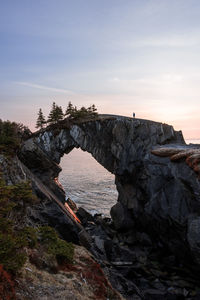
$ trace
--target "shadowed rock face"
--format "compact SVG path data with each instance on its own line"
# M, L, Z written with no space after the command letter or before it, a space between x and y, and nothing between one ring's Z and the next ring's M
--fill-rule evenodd
M147 234L152 243L175 254L179 259L187 261L193 259L200 264L200 238L199 234L200 230L200 183L196 174L182 159L177 162L171 161L169 157L163 157L153 154L152 150L163 145L174 148L181 145L185 150L187 147L180 132L174 131L173 127L165 124L150 121L120 117L107 118L101 116L97 120L71 125L67 128L52 129L50 128L27 141L22 148L20 156L25 165L47 185L63 202L65 197L63 191L55 184L54 180L61 170L58 165L62 156L68 153L75 147L88 152L103 166L115 175L117 188L119 195L117 204L111 210L111 215L116 229L120 232L123 242L129 244L137 244L140 239L140 235Z

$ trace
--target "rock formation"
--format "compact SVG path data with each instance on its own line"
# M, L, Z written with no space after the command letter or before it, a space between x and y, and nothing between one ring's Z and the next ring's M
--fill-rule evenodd
M100 164L115 175L116 186L119 194L117 203L111 209L111 215L118 241L133 249L139 245L145 246L146 256L162 255L173 256L178 262L192 267L193 262L199 269L200 263L200 184L198 176L199 168L199 147L193 148L185 144L182 133L176 131L170 125L145 120L114 116L105 116L101 115L96 120L71 122L63 121L58 126L50 127L45 130L35 134L25 142L19 154L20 159L25 167L30 171L36 183L40 177L40 184L35 188L39 194L46 194L45 187L53 201L37 213L38 218L46 218L55 225L62 235L66 236L69 229L68 239L72 235L74 240L80 240L81 226L70 217L62 214L55 206L59 203L64 204L65 196L61 187L55 182L61 170L59 164L61 157L76 148L89 152ZM85 232L82 238L89 249L90 240ZM109 246L104 244L104 248Z

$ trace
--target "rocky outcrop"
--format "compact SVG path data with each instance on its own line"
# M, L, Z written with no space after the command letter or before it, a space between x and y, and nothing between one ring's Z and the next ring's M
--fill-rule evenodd
M48 184L44 184L39 177L34 174L20 161L18 157L7 158L3 155L0 155L0 172L7 185L11 185L26 181L30 181L34 193L37 197L37 201L31 204L25 203L21 205L24 207L25 212L21 214L21 210L14 212L16 213L15 220L17 217L17 213L19 213L18 220L17 222L22 224L19 226L29 226L48 225L54 227L60 234L65 239L72 242L76 243L80 243L80 236L85 234L82 226L75 220L71 214L62 203L59 197L55 194L53 190L48 187ZM64 190L62 194L64 196ZM50 166L53 164L51 162ZM58 186L55 184L56 188ZM88 237L86 235L85 239Z
M117 233L113 237L116 243L120 243L133 250L140 246L145 248L145 256L156 260L160 257L174 257L173 262L182 263L192 267L195 261L195 267L200 265L200 184L197 171L199 164L199 153L194 153L190 146L186 146L181 132L174 131L173 127L168 125L151 121L121 117L107 117L101 116L92 121L73 122L66 125L64 121L56 128L49 127L44 131L38 133L25 142L19 154L20 160L27 166L34 176L39 177L43 185L47 186L63 204L65 200L65 196L62 190L55 181L60 171L59 163L62 156L70 152L74 148L79 148L90 153L104 167L115 175L116 186L119 194L117 203L111 210L113 225ZM168 155L160 155L167 150ZM184 157L188 157L186 163ZM168 156L174 155L172 159Z
M200 178L200 147L191 145L188 147L181 146L173 147L160 147L151 151L155 155L163 157L170 157L170 160L173 161L180 161L181 159L185 159L186 163L197 173L199 178Z
M75 250L74 261L73 265L67 264L57 267L57 272L49 272L41 267L39 268L28 259L26 263L17 279L16 292L16 300L24 300L28 299L37 300L39 299L44 300L67 299L74 300L83 299L81 300L95 299L99 300L104 299L108 299L123 300L124 298L115 290L114 290L99 266L94 260L89 252L84 248L76 245ZM29 250L29 256L34 255L30 252L34 250Z

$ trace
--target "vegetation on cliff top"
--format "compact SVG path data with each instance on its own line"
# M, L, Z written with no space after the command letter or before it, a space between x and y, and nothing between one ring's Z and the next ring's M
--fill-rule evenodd
M51 110L46 121L41 108L39 109L38 116L36 123L36 128L42 129L47 125L57 124L58 122L63 120L66 117L70 119L79 119L88 117L93 118L97 116L98 115L97 110L94 104L86 108L83 106L79 109L75 106L69 101L68 105L64 114L62 107L57 105L55 102L53 102Z

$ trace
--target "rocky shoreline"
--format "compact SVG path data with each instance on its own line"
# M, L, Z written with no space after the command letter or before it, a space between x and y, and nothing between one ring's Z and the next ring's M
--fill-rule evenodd
M109 218L104 218L100 215L95 215L94 217L86 212L84 214L84 209L80 208L77 213L83 224L85 229L91 238L90 241L90 251L101 266L105 273L108 277L114 288L118 290L125 299L135 300L144 299L200 299L199 271L196 269L196 273L178 261L174 255L166 249L163 252L163 248L158 245L153 245L148 236L143 233L137 237L137 241L125 241L123 232L118 232L114 227L112 220Z

